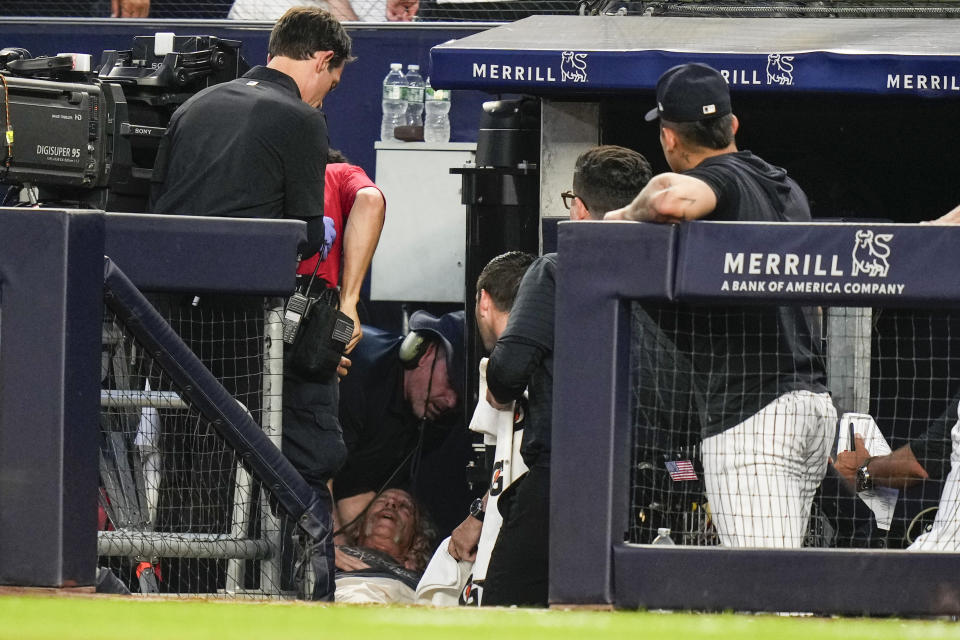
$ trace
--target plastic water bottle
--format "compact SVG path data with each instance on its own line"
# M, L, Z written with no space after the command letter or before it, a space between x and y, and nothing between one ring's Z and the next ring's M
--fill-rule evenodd
M449 118L450 104L450 92L446 90L435 90L431 87L428 79L425 89L425 106L426 114L424 124L424 141L434 143L445 143L450 141L450 122Z
M419 65L414 64L410 64L405 78L406 84L404 91L404 97L407 103L406 120L406 124L410 126L423 126L424 93L425 83L419 71Z
M671 537L671 528L658 528L658 534L651 544L656 545L674 545L676 544Z
M389 72L383 81L382 104L381 141L395 141L394 128L405 124L407 105L403 97L405 81L402 71L402 63L391 63Z

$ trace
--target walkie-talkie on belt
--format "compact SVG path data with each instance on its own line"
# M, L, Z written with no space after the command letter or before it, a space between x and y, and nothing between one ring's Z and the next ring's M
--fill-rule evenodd
M309 306L310 300L306 295L297 292L289 297L284 312L282 323L282 338L285 343L289 344L293 344L301 322Z

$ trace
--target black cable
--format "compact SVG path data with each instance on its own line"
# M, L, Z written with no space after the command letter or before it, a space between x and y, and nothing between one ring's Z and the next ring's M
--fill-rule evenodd
M342 525L332 533L334 537L346 531L360 520L366 513L369 509L370 505L385 491L393 480L415 452L415 449L409 452L377 491L365 508L360 513L347 523Z
M423 414L418 423L418 439L414 451L416 455L411 465L410 475L411 491L412 495L416 493L417 477L419 471L422 454L424 440L425 428L428 421L426 414L432 390L432 386L437 359L441 354L442 345L435 343L434 357L431 366L427 389L424 401Z
M0 206L18 206L12 198L17 190L17 188L13 186L9 186L0 196Z

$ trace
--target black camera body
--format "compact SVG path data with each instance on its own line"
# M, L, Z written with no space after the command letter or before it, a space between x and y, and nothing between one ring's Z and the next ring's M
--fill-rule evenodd
M104 50L99 67L91 71L72 54L33 58L23 49L0 49L0 135L0 184L21 188L19 200L34 204L139 212L147 210L150 178L159 143L174 111L194 94L209 86L237 78L249 68L240 54L241 42L209 36L175 36L169 33L135 37L132 49L124 51Z
M128 118L120 123L121 145L119 149L120 162L116 163L111 174L108 207L113 211L145 211L153 166L159 144L174 111L196 93L208 87L240 77L250 68L240 54L241 42L210 36L174 36L170 34L158 34L154 36L136 36L131 49L123 51L109 50L103 52L98 73L100 82L119 85L123 89ZM158 51L158 40L165 40L163 48Z
M122 90L116 86L102 84L94 78L49 79L9 76L1 86L0 105L3 128L8 133L0 152L0 183L26 185L56 189L59 200L77 200L79 205L103 208L119 135L118 118L125 117L125 104Z

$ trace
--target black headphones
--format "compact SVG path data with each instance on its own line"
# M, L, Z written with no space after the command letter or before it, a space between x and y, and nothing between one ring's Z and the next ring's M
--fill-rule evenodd
M400 346L398 353L399 358L404 368L410 370L415 369L430 345L434 340L426 334L429 332L410 331L403 340Z

